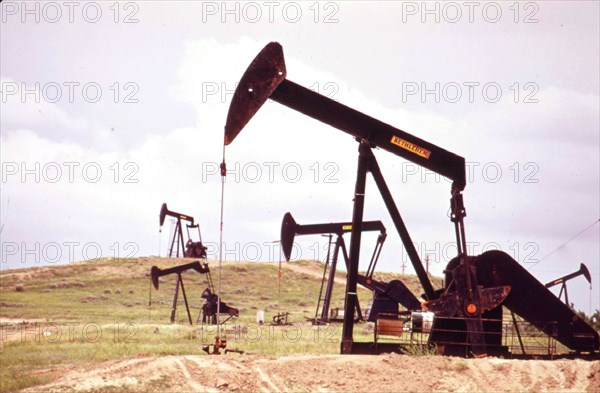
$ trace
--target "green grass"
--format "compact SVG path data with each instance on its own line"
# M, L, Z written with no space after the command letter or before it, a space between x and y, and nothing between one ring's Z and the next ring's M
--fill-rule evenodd
M175 325L169 323L176 276L162 276L158 292L149 285L149 272L152 264L164 268L187 263L188 259L131 259L107 259L0 272L0 317L14 321L0 326L4 350L0 354L0 390L5 393L52 381L59 373L50 371L65 369L71 366L135 356L203 354L202 345L213 343L216 327L189 326L182 297L180 292ZM341 324L318 327L306 323L306 318L314 318L323 264L311 261L293 262L316 273L310 274L284 269L280 282L277 274L278 264L260 263L225 263L222 269L222 298L227 304L241 310L239 319L228 324L225 333L229 347L260 354L318 353L340 353ZM205 277L195 272L184 272L183 278L193 320L195 325L203 300L199 297L207 285ZM401 278L415 294L421 293L415 277L379 273L375 278L386 280ZM271 319L277 312L290 312L291 326L269 326ZM344 307L344 285L335 284L331 307ZM372 334L363 333L364 324L355 326L355 336L358 341L372 341ZM372 295L369 291L359 287L359 298L364 311ZM257 310L266 310L266 326L255 325ZM216 286L218 268L211 262L213 280ZM35 321L26 325L15 323L24 320ZM337 277L344 279L346 273L338 272ZM16 291L17 286L22 286L25 291ZM149 296L153 302L149 308ZM436 278L435 286L441 285Z
M168 321L175 285L175 275L162 277L158 292L150 288L147 275L153 262L164 268L182 263L183 260L162 259L157 262L138 259L104 260L94 262L85 262L47 267L14 270L0 273L0 301L3 305L0 316L11 318L27 318L104 323L121 321L152 322ZM256 310L277 311L289 311L294 318L313 317L320 288L320 278L284 269L279 290L276 264L254 263L230 263L223 266L222 297L226 302L240 309L243 319L254 320ZM201 303L200 295L206 286L204 277L194 272L185 272L183 276L188 299L196 319ZM383 280L400 279L415 293L420 293L417 277L388 274L376 274L374 278ZM335 284L331 307L344 307L344 286ZM322 263L302 261L297 263L321 273ZM365 308L371 295L365 288L359 288L359 298ZM183 299L180 294L178 312L178 320L184 320ZM26 292L18 292L14 290L17 285L23 283ZM213 278L216 284L216 268L211 265ZM148 305L150 295L154 306L149 310ZM337 276L343 279L345 274L338 271ZM18 275L30 275L30 280ZM441 285L436 278L434 285Z
M126 329L125 326L99 325L90 330L91 334L85 334L84 325L79 327L72 324L60 326L63 335L47 336L34 333L43 331L41 325L37 328L30 326L17 333L19 339L5 342L3 352L0 356L0 391L10 391L41 383L52 378L48 375L45 379L34 375L44 369L63 368L73 364L83 364L135 356L201 353L200 344L190 341L188 334L191 328L183 326L167 326L158 328L146 326ZM55 327L52 332L60 331ZM101 336L95 333L101 331Z

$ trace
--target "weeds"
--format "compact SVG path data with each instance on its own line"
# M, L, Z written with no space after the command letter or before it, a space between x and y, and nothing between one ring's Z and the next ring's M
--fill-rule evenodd
M403 354L411 356L419 357L424 356L431 356L436 355L436 344L410 344L402 347Z

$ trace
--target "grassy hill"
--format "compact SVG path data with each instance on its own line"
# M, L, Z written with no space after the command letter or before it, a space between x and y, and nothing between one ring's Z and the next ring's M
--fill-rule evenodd
M37 267L0 272L0 320L2 351L0 355L0 391L9 391L45 382L55 377L48 367L58 370L77 364L140 355L202 354L201 344L212 342L216 333L216 327L195 325L203 300L199 297L207 285L206 276L193 271L182 273L194 325L189 326L181 292L179 298L175 325L169 323L176 275L161 277L158 292L150 285L149 274L151 266L155 265L162 269L190 262L192 260L159 258L114 259L108 258L62 265ZM222 300L240 310L240 319L230 322L221 334L227 336L229 346L256 353L339 353L340 325L316 328L304 321L314 316L321 282L323 264L312 261L283 263L281 280L278 276L278 265L271 263L224 263L221 272ZM293 326L283 327L259 326L255 324L257 310L265 310L267 324L277 312L289 312ZM399 278L415 293L420 293L417 277L385 273L374 277L383 280ZM343 284L336 283L330 307L343 307ZM367 305L372 293L360 287L359 296L363 310ZM218 269L215 262L209 262L213 281L217 285ZM355 328L357 335L362 334L365 325ZM337 273L336 278L344 282L345 273ZM440 286L440 280L434 278L434 286Z
M109 258L62 265L38 267L0 272L0 301L2 306L0 317L9 318L38 319L60 322L76 321L80 322L103 323L122 321L145 323L160 323L168 321L175 287L176 275L160 277L159 291L155 291L150 285L149 274L151 266L155 265L162 269L191 262L185 259L165 258L114 259ZM256 309L274 312L278 310L290 312L293 318L300 321L313 316L320 287L323 264L312 261L283 263L280 292L278 284L278 265L273 263L224 263L222 267L222 297L224 301L240 310L240 321L255 321ZM194 316L194 322L198 315L200 306L204 301L199 297L207 285L206 277L192 270L182 274L186 291ZM374 278L388 281L398 277L415 293L419 293L419 284L415 276L389 273L375 274ZM343 285L336 284L334 288L332 307L343 307ZM182 323L187 319L183 307L183 297L179 294L178 321ZM370 298L370 291L360 288L359 297L364 308ZM218 273L215 261L210 263L212 278L216 287ZM300 265L306 272L299 272L289 268ZM345 281L345 272L338 272L336 277ZM434 279L435 285L439 285L439 279ZM153 303L149 308L150 297Z

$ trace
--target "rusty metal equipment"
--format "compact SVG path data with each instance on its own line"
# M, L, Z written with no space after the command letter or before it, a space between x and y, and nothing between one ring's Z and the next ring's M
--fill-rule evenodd
M227 340L225 339L221 339L220 337L216 336L213 344L207 344L202 346L202 350L208 354L219 355L221 350L226 350L227 346Z
M229 145L268 98L349 134L359 142L359 151L353 210L341 353L372 352L373 343L360 343L353 340L353 316L357 301L356 294L367 174L371 173L424 291L424 308L435 313L432 331L428 339L442 353L479 357L494 353L497 348L501 354L506 349L497 338L502 336L502 325L487 320L502 320L502 305L546 333L554 335L558 341L577 353L599 351L600 339L595 331L505 252L489 251L479 256L467 256L464 219L466 215L462 192L466 186L465 159L424 140L355 110L286 79L286 70L282 47L275 41L265 46L251 63L240 80L231 102L225 127L224 144ZM435 290L429 279L373 153L375 146L452 180L450 195L450 219L454 226L458 254L445 268L446 280L443 288ZM548 322L557 328L551 332L547 330Z
M347 270L349 266L349 259L343 235L352 231L352 222L299 225L289 212L284 215L281 228L281 242L284 255L288 262L290 258L294 240L296 235L335 234L337 236L331 261L331 267L328 275L329 252L324 267L322 281L314 319L312 321L316 324L339 321L337 311L333 316L330 312L330 305L338 259L341 251ZM379 231L379 235L367 269L365 275L357 274L357 283L372 291L373 297L366 311L366 320L374 322L378 314L385 314L398 315L398 305L401 304L409 310L421 309L420 303L416 298L401 281L395 280L384 282L373 279L373 275L384 243L387 236L386 228L381 221L363 221L362 226L362 232ZM364 320L357 296L355 312L356 320ZM323 283L327 281L325 295L322 299Z
M243 354L246 352L240 349L232 348L227 348L227 339L216 336L213 344L202 345L202 350L210 355L220 355L222 349L225 354L232 353Z
M175 257L179 257L180 247L184 257L191 258L199 258L206 259L207 256L206 251L207 248L202 244L202 239L199 224L194 223L194 218L191 216L175 212L169 210L166 203L163 203L160 212L159 217L160 227L163 227L166 216L174 217L176 220L176 225L170 245L169 252L169 257L173 257L174 253L174 248L176 245L175 253ZM198 233L199 241L195 242L192 239L190 233L190 229L196 229ZM186 225L188 241L184 243L182 220L188 222Z
M522 320L499 320L483 318L484 334L489 339L486 343L490 351L500 354L497 350L504 348L504 357L523 358L544 358L549 359L565 357L559 353L556 338L557 322L550 322L544 325L542 329ZM374 335L375 340L374 353L380 353L389 352L390 343L396 345L398 352L409 351L416 346L423 346L429 353L435 351L440 342L433 343L430 339L432 334L441 333L445 334L452 333L465 337L464 329L454 331L446 327L442 328L433 326L433 313L427 312L406 312L395 319L391 316L378 319L375 324ZM464 318L444 318L449 321L454 321L456 325L464 324ZM500 330L495 329L496 324L501 326ZM495 340L499 344L492 344ZM493 329L487 330L490 325ZM456 341L451 343L457 345Z
M274 325L291 325L291 324L288 320L288 318L290 314L289 312L280 312L273 316L272 320Z
M565 298L565 304L570 305L568 297L567 287L566 285L567 281L582 275L584 276L591 286L592 282L590 272L585 264L581 263L578 271L568 274L562 277L545 284L545 288L550 288L557 285L561 284L561 288L558 296L559 300L564 292Z
M198 318L198 322L201 316L202 324L217 324L217 313L228 315L225 320L220 321L220 324L223 324L232 318L237 318L239 315L239 309L229 306L225 303L219 300L218 295L214 293L214 289L206 288L201 296L206 301L202 306L201 313Z
M152 266L150 273L151 280L154 287L157 291L159 288L159 278L166 275L175 274L177 275L176 283L172 307L170 319L170 323L174 323L175 319L179 291L180 285L190 325L193 325L183 281L181 274L188 270L194 270L202 274L206 274L209 286L212 286L212 280L210 274L210 270L206 261L202 264L198 261L165 269L161 269L155 266Z

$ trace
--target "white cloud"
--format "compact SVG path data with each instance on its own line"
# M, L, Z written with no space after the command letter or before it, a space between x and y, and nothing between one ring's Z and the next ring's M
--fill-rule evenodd
M18 82L4 76L0 79L1 89L0 94L2 101L0 109L2 131L6 132L17 128L31 128L47 135L58 130L65 136L69 134L73 135L80 134L88 127L88 123L83 119L75 117L67 113L57 105L50 102L55 99L57 91L61 94L65 86L59 86L59 90L53 88L54 84L46 88L38 82L33 84L27 84L23 82Z

